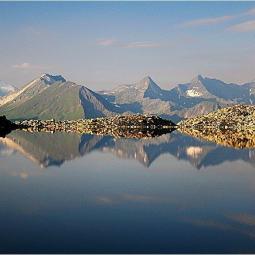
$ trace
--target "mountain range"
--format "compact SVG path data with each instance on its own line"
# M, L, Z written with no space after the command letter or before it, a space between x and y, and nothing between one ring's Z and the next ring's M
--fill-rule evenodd
M163 89L154 81L148 76L136 83L119 86L111 90L97 91L93 91L86 87L64 79L61 75L55 75L45 74L25 85L19 89L0 83L0 115L5 115L10 119L51 119L53 118L58 120L69 119L94 118L122 114L138 113L143 114L155 114L160 116L177 122L184 118L192 117L212 111L229 105L241 103L246 104L255 104L255 82L251 82L240 85L232 83L226 83L220 80L204 77L199 75L193 79L188 83L180 84L169 90Z
M0 157L10 156L17 151L30 160L45 168L52 166L60 166L66 161L73 160L84 156L94 151L105 153L111 153L117 157L123 159L136 160L144 166L149 167L162 155L171 155L180 160L189 162L194 167L199 169L220 164L226 161L234 161L241 160L246 162L255 167L255 155L254 150L242 149L244 150L237 150L233 148L224 147L175 132L148 139L132 139L116 138L109 136L100 136L87 134L63 133L31 133L18 130L9 134L4 138L0 138Z

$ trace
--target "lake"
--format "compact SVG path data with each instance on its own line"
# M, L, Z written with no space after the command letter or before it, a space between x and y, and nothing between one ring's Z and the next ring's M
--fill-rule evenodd
M224 147L175 132L150 139L129 139L106 136L81 135L70 133L30 133L22 131L15 131L0 139L0 206L0 253L7 253L255 253L255 150Z

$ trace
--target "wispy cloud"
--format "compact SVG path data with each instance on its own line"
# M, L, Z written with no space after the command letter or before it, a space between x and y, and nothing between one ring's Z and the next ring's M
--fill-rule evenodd
M184 221L182 222L186 222L191 224L197 226L201 227L214 228L222 230L230 230L234 228L230 225L226 224L216 221L208 219L198 219L186 218L182 220Z
M228 30L234 31L237 32L248 32L255 31L255 20L248 20L250 21L246 21L229 27Z
M156 48L162 46L158 43L147 41L138 41L136 42L131 42L123 45L122 47L125 48Z
M24 62L20 64L16 64L12 66L13 68L20 69L31 69L32 65L31 64L27 62Z
M236 17L234 16L221 16L219 17L209 18L193 20L187 22L182 24L181 26L184 27L202 26L207 25L212 25L219 24L232 19Z
M239 13L234 15L226 15L222 16L205 18L201 19L195 19L184 23L179 26L183 27L192 27L199 26L214 25L223 23L227 21L233 20L237 18L249 16L255 15L255 7L244 12Z
M238 222L242 224L245 224L251 226L255 226L255 215L243 213L244 214L239 214L233 215L230 217L231 219Z
M114 39L101 39L99 40L98 40L96 44L100 46L111 46L115 44L116 44L116 40Z
M159 47L162 45L160 44L155 42L147 41L141 41L125 42L119 41L115 39L105 39L101 40L98 40L96 43L96 45L100 46L107 47L113 46L121 48L154 48Z
M251 8L253 9L250 9L246 12L244 13L247 15L255 15L255 8Z
M115 197L101 196L97 196L95 199L97 204L104 205L110 205L117 204L125 202L130 202L149 203L172 203L171 199L162 197L148 195L138 194L122 194Z
M47 67L32 64L27 62L25 62L18 64L14 64L12 67L12 68L24 70L33 69L44 69Z
M254 228L251 228L247 229L246 225L251 226L249 227L254 227L254 216L250 215L246 215L242 216L236 216L229 218L237 222L238 224L231 222L226 223L209 219L200 219L184 218L183 221L191 224L195 226L208 228L212 228L225 231L233 231L238 232L243 235L248 236L253 239L255 238Z

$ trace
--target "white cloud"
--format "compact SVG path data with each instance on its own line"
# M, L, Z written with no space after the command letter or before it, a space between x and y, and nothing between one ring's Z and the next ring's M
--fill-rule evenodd
M214 17L201 19L197 19L186 22L182 24L181 23L181 27L189 27L198 26L211 25L220 24L225 22L231 20L242 17L255 15L255 7L244 12L242 12L238 14L233 15L229 15Z
M205 25L213 25L222 23L229 20L233 19L236 16L222 16L218 17L212 18L199 19L190 21L182 24L181 26L184 27L202 26Z
M26 62L20 64L16 64L12 66L13 68L22 69L30 69L31 68L31 64Z
M139 41L141 42L137 41L139 42L132 42L125 44L122 45L123 48L155 48L160 47L160 44L154 42L144 41Z
M124 42L118 41L114 39L106 39L102 40L98 40L96 43L98 46L102 46L106 47L113 46L121 48L153 48L160 47L160 44L158 43L147 41L140 41L128 42Z
M114 39L101 39L103 40L99 40L97 41L97 45L102 46L111 46L115 44L116 42L116 40Z
M33 69L44 69L47 67L32 64L27 62L25 62L18 64L14 64L12 67L12 68L24 70Z
M251 20L249 21L243 22L232 26L227 29L233 31L238 32L248 32L255 31L255 20Z
M244 214L237 214L230 217L231 219L236 221L242 224L250 225L251 226L255 226L255 215L243 213Z
M253 8L251 9L244 13L247 15L255 15L255 8Z

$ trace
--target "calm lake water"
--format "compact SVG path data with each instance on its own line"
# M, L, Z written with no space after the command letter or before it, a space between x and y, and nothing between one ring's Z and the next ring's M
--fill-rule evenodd
M242 253L255 252L255 150L240 150L228 148L198 140L175 132L151 139L117 139L110 137L58 133L52 134L41 133L33 134L15 130L5 138L0 138L0 227L0 252L33 253L142 253Z

